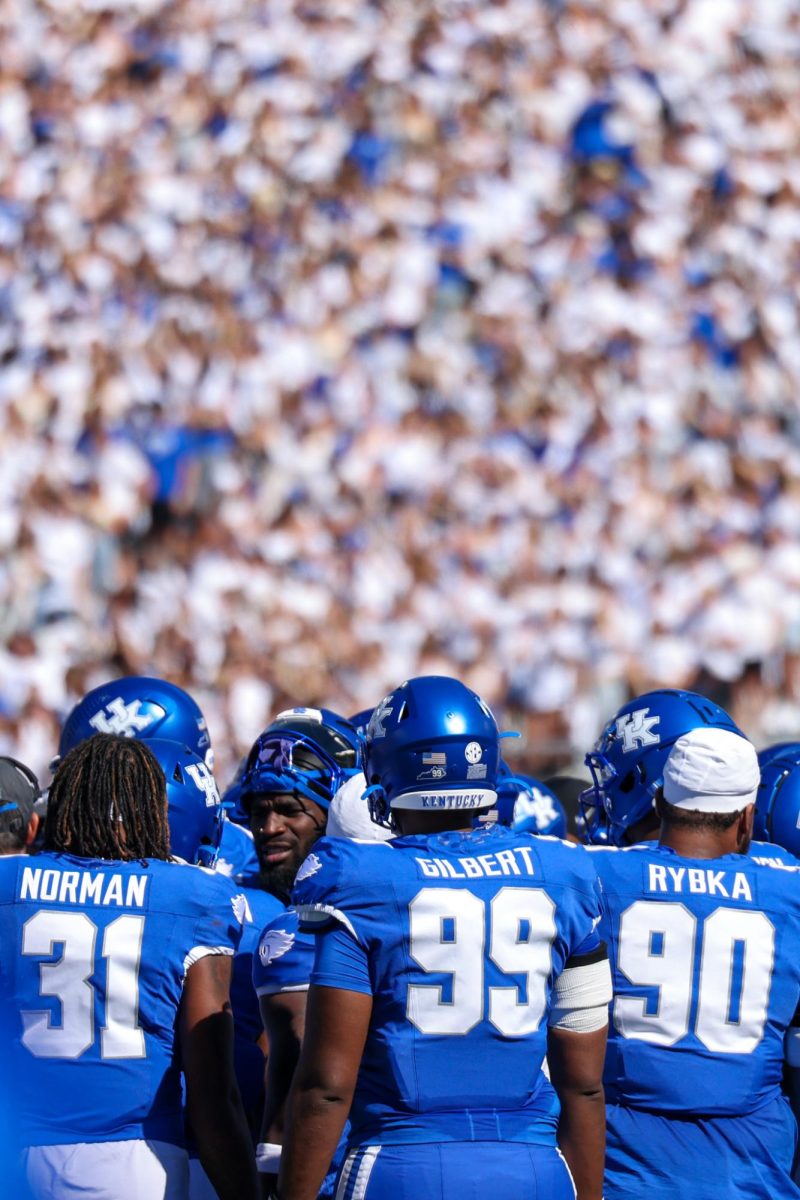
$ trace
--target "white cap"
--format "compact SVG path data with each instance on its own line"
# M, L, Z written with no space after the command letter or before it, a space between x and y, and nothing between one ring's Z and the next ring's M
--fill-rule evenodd
M729 730L710 727L699 727L678 738L671 750L664 769L663 790L665 801L682 810L711 813L736 813L754 802L760 779L759 765L755 748L747 739Z
M325 835L378 842L387 840L394 836L390 830L375 823L370 817L368 803L363 797L367 784L363 774L359 772L346 780L336 792L329 807L326 825Z

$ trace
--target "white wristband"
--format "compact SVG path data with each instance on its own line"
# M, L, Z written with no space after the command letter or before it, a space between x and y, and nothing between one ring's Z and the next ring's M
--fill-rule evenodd
M256 1148L256 1164L258 1172L266 1174L277 1174L279 1169L282 1147L280 1144L270 1143L259 1143Z

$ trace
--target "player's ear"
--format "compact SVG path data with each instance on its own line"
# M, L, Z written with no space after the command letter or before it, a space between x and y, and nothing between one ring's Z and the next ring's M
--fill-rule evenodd
M26 831L25 840L25 844L26 848L31 846L34 842L38 832L41 819L39 815L35 812L31 814Z
M752 839L755 808L755 804L749 804L739 815L737 826L737 842L743 853L746 850Z
M664 802L663 787L659 786L654 793L654 805L656 814L660 820L664 820Z

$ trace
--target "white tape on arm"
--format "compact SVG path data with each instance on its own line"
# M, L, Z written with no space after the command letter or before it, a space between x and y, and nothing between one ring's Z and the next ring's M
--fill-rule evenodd
M575 1032L592 1032L604 1027L608 1021L608 1005L612 998L611 974L608 958L596 962L566 968L554 982L551 1011L547 1022L551 1027L565 1029Z

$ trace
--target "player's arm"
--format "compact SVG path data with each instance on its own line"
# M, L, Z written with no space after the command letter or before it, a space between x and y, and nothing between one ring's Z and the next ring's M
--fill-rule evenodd
M299 1056L303 1038L305 1020L307 992L303 990L260 996L260 1010L270 1049L267 1066L266 1081L266 1093L260 1140L264 1142L281 1142L283 1133L285 1104Z
M577 1200L601 1200L605 1146L605 1108L602 1078L608 1027L608 1004L611 998L611 981L606 948L603 943L597 950L571 958L562 973L555 981L548 1033L548 1059L551 1081L558 1094L561 1105L557 1139L572 1174L577 1191Z
M277 1194L280 1200L316 1200L320 1186L328 1170L349 1113L372 1011L372 995L312 984L309 990L304 1039L288 1102Z
M256 1200L258 1194L254 1155L233 1066L233 1021L229 995L232 961L229 955L209 954L189 967L184 986L179 1029L186 1088L187 1111L201 1162L216 1190L219 1200Z
M265 1100L259 1139L259 1168L262 1192L267 1195L275 1185L283 1137L286 1101L299 1057L304 1032L307 992L307 990L260 995L260 1011L270 1049L267 1059L265 1081Z

